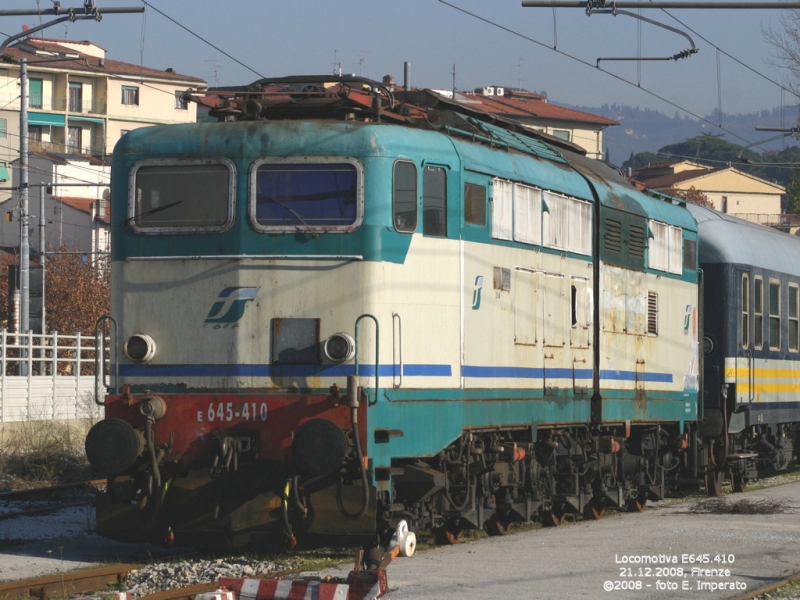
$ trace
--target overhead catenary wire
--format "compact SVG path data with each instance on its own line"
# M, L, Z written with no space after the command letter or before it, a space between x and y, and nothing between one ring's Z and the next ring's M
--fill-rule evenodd
M266 76L260 73L213 44L201 36L157 8L149 2L145 0L141 0L144 5L155 11L176 25L197 38L246 69L257 75L261 78L265 78Z
M649 89L618 75L564 51L552 48L548 45L505 26L455 5L445 0L436 0L451 8L499 29L525 40L548 49L583 65L599 71L619 81L637 88L651 96L699 120L717 128L737 139L750 144L749 140L723 127L704 117Z

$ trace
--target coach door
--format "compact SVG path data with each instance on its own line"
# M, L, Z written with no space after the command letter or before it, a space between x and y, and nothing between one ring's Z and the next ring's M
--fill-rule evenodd
M738 349L735 355L733 371L727 361L725 367L725 384L735 384L736 404L751 403L754 399L754 353L764 347L764 293L763 278L744 271L738 271L739 279L739 293L738 302L734 303L734 311L738 312L738 334L737 345Z

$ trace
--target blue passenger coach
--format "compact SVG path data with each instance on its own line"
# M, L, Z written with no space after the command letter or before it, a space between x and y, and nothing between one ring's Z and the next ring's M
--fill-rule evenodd
M704 345L705 376L703 434L718 441L712 447L712 461L730 472L734 489L742 490L748 479L755 477L758 464L770 469L783 469L792 460L800 405L800 385L798 381L800 361L800 238L699 206L689 206L701 231L700 263L704 273L706 311Z
M570 511L596 519L611 505L640 511L649 499L660 499L708 452L697 427L700 382L697 226L683 202L644 195L606 164L587 159L577 147L426 92L400 92L363 78L307 77L264 81L202 101L220 121L140 129L123 136L113 153L112 312L106 320L117 324L115 377L105 402L106 416L86 437L91 464L109 478L108 492L98 502L98 531L120 539L159 539L169 530L182 543L216 547L331 539L385 547L402 519L413 529L431 527L440 541L456 541L467 527L503 534L511 522L535 518L554 526Z

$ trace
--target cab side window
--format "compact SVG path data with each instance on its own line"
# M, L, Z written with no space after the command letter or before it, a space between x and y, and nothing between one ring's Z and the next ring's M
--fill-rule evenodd
M446 226L446 173L444 168L427 166L424 170L423 177L423 234L431 236L446 237L447 233Z
M407 161L397 161L394 166L393 181L393 220L396 231L413 233L417 227L417 169L414 163Z

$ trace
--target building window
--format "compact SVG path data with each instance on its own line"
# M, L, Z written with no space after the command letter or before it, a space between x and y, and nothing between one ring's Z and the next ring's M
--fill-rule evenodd
M39 125L29 125L28 130L28 135L29 141L42 141L43 128Z
M69 82L69 95L68 110L72 112L83 112L82 99L82 92L83 84L79 82Z
M779 350L781 347L781 317L780 294L780 283L772 281L769 284L769 345L771 349Z
M29 100L28 104L30 108L43 108L43 80L36 78L29 78L28 82Z
M555 131L554 129L552 135L557 138L564 139L562 140L570 141L571 137L571 132L568 130L560 130L556 129Z
M4 118L0 118L0 138L6 138L7 136L7 120Z
M122 90L121 103L124 105L139 105L139 88L135 86L122 86Z
M82 128L70 126L68 129L67 146L68 153L80 154L82 151Z
M446 174L444 168L438 167L425 167L423 175L423 234L433 236L446 237Z
M415 232L417 225L417 169L414 163L406 161L397 161L394 166L393 181L393 218L395 229L400 232Z
M188 110L188 103L184 95L184 91L175 91L175 96L174 107L175 109L184 110Z

